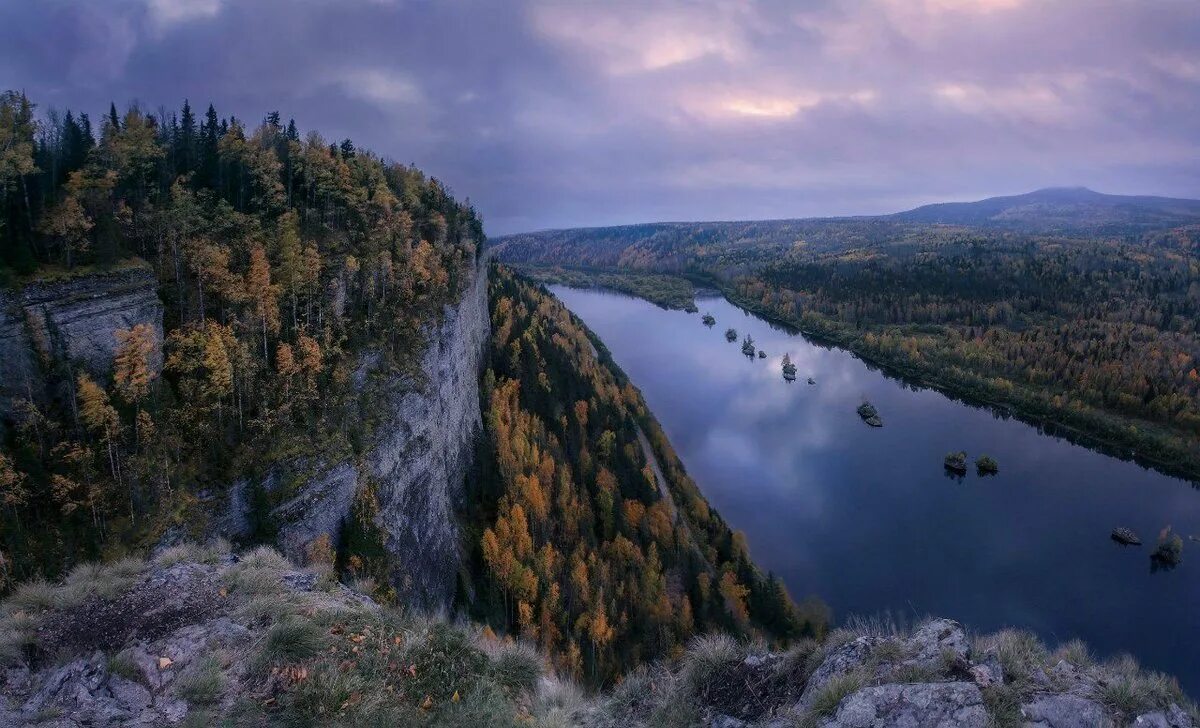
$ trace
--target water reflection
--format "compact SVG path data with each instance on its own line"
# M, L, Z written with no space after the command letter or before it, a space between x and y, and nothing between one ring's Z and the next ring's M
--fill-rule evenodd
M1083 637L1102 655L1128 649L1150 666L1177 674L1193 695L1200 691L1200 576L1200 546L1186 537L1200 532L1200 497L1186 482L1080 447L989 409L977 408L889 377L846 352L810 341L715 298L698 302L717 322L709 329L697 314L665 311L643 301L611 293L552 288L603 340L615 359L639 387L701 489L734 527L745 531L756 561L785 579L795 597L819 593L839 615L888 611L915 619L928 613L953 617L981 631L1014 625L1033 629L1052 643ZM1149 567L1154 537L1168 523L1184 536L1183 564L1169 571ZM1148 537L1141 548L1118 546L1108 536L1115 526L1127 526ZM946 452L967 451L969 471L960 476L943 468ZM878 409L885 427L870 428L855 411L865 397ZM974 459L985 452L999 462L999 474L982 476L975 470ZM742 356L741 339L751 335L766 359ZM786 352L798 369L795 382L782 379L782 360ZM732 325L739 340L727 343L723 332Z

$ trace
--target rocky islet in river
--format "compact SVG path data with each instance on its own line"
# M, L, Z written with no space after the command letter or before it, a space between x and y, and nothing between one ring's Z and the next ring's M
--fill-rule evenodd
M867 425L874 427L882 427L883 423L875 407L868 401L864 400L857 409L857 413Z

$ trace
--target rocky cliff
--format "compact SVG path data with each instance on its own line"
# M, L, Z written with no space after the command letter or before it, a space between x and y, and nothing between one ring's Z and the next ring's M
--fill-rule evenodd
M451 625L383 607L321 572L298 569L266 547L239 556L218 545L202 548L184 545L170 549L149 563L126 559L106 566L80 565L59 585L31 581L0 605L0 726L319 725L506 726L605 728L708 726L712 728L801 728L967 727L1092 728L1099 726L1195 728L1196 708L1168 677L1142 671L1127 658L1095 663L1082 643L1069 643L1052 652L1027 634L1011 631L971 638L957 622L931 618L909 632L873 622L835 631L821 642L804 641L785 653L761 652L720 635L698 638L679 662L637 668L609 692L587 697L569 683L545 671L547 663L531 650L468 625Z
M114 332L144 323L154 327L157 340L161 345L163 306L157 295L157 285L152 270L138 265L107 271L36 281L19 289L0 292L0 412L9 412L14 397L40 399L46 382L41 367L63 363L80 366L95 377L105 380L111 373L113 357L118 346ZM151 364L157 370L162 366L161 346L156 349Z
M291 497L273 508L270 515L278 530L278 544L289 558L302 562L309 543L326 533L336 545L359 489L373 485L380 509L375 523L387 533L386 547L393 562L392 581L402 601L420 609L446 608L453 599L459 562L459 532L455 517L482 424L479 406L479 372L490 328L487 306L486 267L482 264L474 272L456 306L446 306L440 320L427 329L419 372L413 376L399 376L380 370L378 356L364 352L353 378L375 422L369 443L357 457L304 465L312 471ZM242 481L231 489L227 514L221 521L219 532L236 539L247 537L250 522L249 481ZM270 493L280 488L281 468L272 468L258 485Z

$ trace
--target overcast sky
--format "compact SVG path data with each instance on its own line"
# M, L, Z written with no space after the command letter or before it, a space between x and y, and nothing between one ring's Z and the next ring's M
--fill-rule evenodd
M110 101L177 108L184 100L256 122L272 108L333 140L346 137L398 161L414 162L477 204L490 235L544 228L666 220L741 219L889 212L932 201L970 199L1060 185L1085 185L1101 191L1200 197L1200 0L781 0L777 2L583 2L412 0L5 0L0 3L0 86L26 90L41 107L103 112Z

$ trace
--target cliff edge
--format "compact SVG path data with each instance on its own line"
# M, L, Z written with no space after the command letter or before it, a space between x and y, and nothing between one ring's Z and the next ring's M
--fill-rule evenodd
M331 570L296 568L269 547L238 555L219 543L207 547L175 546L149 562L127 559L102 566L82 564L57 585L38 580L21 586L0 607L0 726L316 725L541 726L711 726L715 727L1020 726L1063 728L1106 726L1195 727L1197 711L1169 677L1142 671L1128 658L1097 664L1079 642L1050 651L1026 633L1011 631L971 638L955 621L931 618L909 632L878 621L835 631L822 642L804 641L785 653L760 652L718 634L697 639L679 662L640 667L607 692L589 696L547 671L546 661L530 648L467 624L453 624L382 606L333 578Z

